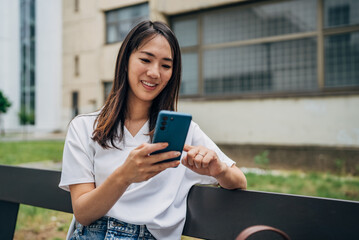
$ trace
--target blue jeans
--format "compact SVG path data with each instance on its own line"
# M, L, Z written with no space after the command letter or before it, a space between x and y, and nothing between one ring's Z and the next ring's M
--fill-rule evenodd
M72 240L104 240L102 239L111 240L132 240L136 239L147 240L155 240L154 236L150 233L145 225L138 225L126 223L110 217L102 217L94 222L88 226L84 226L78 223L71 239Z

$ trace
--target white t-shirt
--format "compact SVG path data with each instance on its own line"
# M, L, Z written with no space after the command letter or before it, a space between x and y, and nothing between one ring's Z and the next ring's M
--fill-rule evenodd
M186 213L186 201L188 193L191 187L196 184L213 184L217 183L215 178L198 174L180 164L177 168L167 169L149 180L139 183L134 183L130 185L121 197L107 213L106 215L120 220L129 223L140 225L146 225L150 232L158 239L180 239L181 234L184 226ZM87 183L94 182L96 186L101 185L114 170L123 164L132 150L143 143L150 143L150 137L147 135L149 131L149 125L147 121L134 138L126 128L124 130L124 140L119 144L120 150L114 148L104 149L97 143L91 139L94 128L93 125L98 113L77 116L70 124L65 143L63 155L63 162L61 180L59 186L63 189L69 191L69 185L81 183ZM218 157L230 167L235 163L225 155L215 144L209 137L204 134L197 124L192 121L189 130L186 140L186 144L196 146L201 145L213 150L217 153ZM182 157L187 153L183 152Z

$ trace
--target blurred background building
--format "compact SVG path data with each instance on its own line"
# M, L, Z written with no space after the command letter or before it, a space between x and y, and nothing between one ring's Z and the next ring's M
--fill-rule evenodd
M2 8L1 22L8 21L18 29L7 29L7 33L12 34L10 38L1 38L0 44L9 43L13 50L6 49L1 61L7 66L7 59L14 58L16 64L6 67L1 63L1 88L19 108L8 114L6 124L17 124L15 112L23 105L21 96L23 83L20 84L21 52L19 48L24 40L20 36L19 26L23 26L19 4L23 5L30 1L36 8L34 23L36 27L35 115L34 128L39 130L48 126L48 130L66 129L68 123L77 114L95 111L101 107L112 86L116 57L122 41L131 28L143 19L159 20L168 23L178 37L182 52L183 66L183 77L180 95L179 111L191 113L201 128L233 158L245 161L250 165L256 155L268 149L273 164L281 165L289 160L292 167L300 164L304 161L319 168L329 162L333 165L337 160L345 159L350 166L355 166L359 159L359 0L273 0L260 1L248 0L122 0L65 0L61 1L29 0L14 1L6 0L8 11ZM61 71L57 72L60 60L62 64ZM10 16L10 10L16 13Z
M61 63L62 55L62 0L47 1L43 0L0 0L0 89L12 103L7 114L3 116L4 126L7 132L19 132L25 124L30 131L47 132L61 130L61 97L62 67Z

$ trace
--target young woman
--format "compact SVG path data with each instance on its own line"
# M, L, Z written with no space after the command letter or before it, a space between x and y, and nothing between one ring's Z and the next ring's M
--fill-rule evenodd
M71 192L73 210L77 223L72 238L77 239L180 239L185 220L187 194L193 185L199 183L207 184L218 183L223 187L229 189L246 188L246 178L240 170L201 130L197 124L192 121L187 137L182 161L156 163L163 160L179 156L182 152L167 152L154 155L149 154L155 151L166 148L167 143L151 144L151 137L155 126L157 115L160 110L176 110L181 76L181 57L178 43L173 33L165 24L158 22L144 21L132 29L122 44L117 59L113 88L103 108L98 112L78 116L70 123L63 154L63 166L60 187Z

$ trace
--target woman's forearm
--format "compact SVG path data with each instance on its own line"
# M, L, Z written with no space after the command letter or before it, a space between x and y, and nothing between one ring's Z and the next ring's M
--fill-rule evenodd
M81 184L70 186L71 192L72 202L74 214L77 221L86 226L105 215L107 213L123 194L129 185L129 184L120 177L122 176L121 171L121 167L114 171L114 173L109 176L104 183L99 186L95 188L94 183L92 186L88 184Z
M228 189L246 189L247 187L247 181L245 176L241 170L237 167L234 165L230 166L232 167L227 167L224 172L217 177L216 178L218 181L221 187Z

